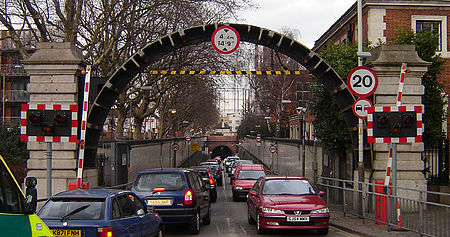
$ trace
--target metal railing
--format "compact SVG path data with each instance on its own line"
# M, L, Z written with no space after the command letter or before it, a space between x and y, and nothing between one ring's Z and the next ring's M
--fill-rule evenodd
M406 230L416 232L423 236L450 236L450 205L428 201L427 198L430 195L438 196L441 200L450 198L450 194L413 189L389 186L390 189L396 188L398 196L391 195L387 188L380 184L367 183L363 183L356 181L346 180L324 177L319 177L318 187L327 192L324 198L331 211L342 211L344 215L349 214L371 220L375 221L375 224L386 225L387 230Z

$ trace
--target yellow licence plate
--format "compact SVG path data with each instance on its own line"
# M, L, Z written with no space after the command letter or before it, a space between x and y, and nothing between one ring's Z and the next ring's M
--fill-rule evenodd
M53 229L52 232L55 237L81 237L81 230L75 230L57 229Z
M147 205L159 206L162 205L170 205L172 204L172 200L170 199L149 199L151 200L147 200Z

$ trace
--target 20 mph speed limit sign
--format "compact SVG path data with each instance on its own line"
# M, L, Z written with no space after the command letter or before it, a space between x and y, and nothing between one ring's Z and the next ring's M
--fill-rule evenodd
M233 52L238 48L240 41L239 32L238 34L237 30L232 27L228 26L221 26L214 31L211 38L212 44L215 50L220 53L223 54L229 54Z
M370 67L360 66L353 69L349 74L347 78L347 85L351 93L359 97L367 97L373 94L377 87L378 83L378 79L376 74Z

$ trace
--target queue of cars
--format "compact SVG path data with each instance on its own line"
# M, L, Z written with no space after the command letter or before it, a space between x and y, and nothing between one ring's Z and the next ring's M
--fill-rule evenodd
M43 206L37 214L57 237L68 236L80 237L85 236L162 236L165 226L169 224L187 224L189 233L198 234L200 230L200 224L209 225L211 221L211 202L216 202L218 180L222 181L222 174L217 175L218 169L220 173L222 168L228 171L232 182L232 188L233 200L247 199L248 224L256 224L257 233L261 234L271 229L315 229L320 234L327 234L330 216L328 207L322 199L324 192L317 190L306 178L285 176L267 176L267 171L263 165L239 159L239 157L229 157L222 162L220 159L212 159L190 168L155 169L142 171L138 174L129 191L121 190L98 189L66 191L51 197Z

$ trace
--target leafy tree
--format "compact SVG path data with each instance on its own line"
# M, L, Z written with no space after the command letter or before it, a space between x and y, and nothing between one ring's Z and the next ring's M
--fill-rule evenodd
M0 124L0 154L5 160L10 167L15 176L19 183L21 183L26 174L25 163L29 159L29 154L27 148L26 143L20 141L20 131L18 126L7 126L4 124Z
M316 130L316 135L323 143L324 147L328 150L337 152L341 154L350 149L352 144L350 135L342 113L332 97L329 91L324 87L322 83L316 80L311 87L314 97L311 104L311 112L315 117L314 126ZM339 75L347 75L353 68L357 66L357 45L353 44L340 45L336 45L329 43L326 48L326 49L320 52L321 57L329 63L332 68L334 68Z
M436 143L441 136L442 126L442 122L447 117L444 108L445 102L444 97L446 97L442 86L438 81L437 77L444 68L444 62L436 52L439 46L439 39L438 35L431 31L419 31L415 33L411 30L403 28L395 38L395 42L398 44L410 44L415 45L417 51L420 58L424 60L432 63L429 67L427 72L422 76L422 84L425 88L425 93L422 99L422 102L425 107L425 111L423 115L423 121L425 125L425 131L424 129L423 139L425 143Z

